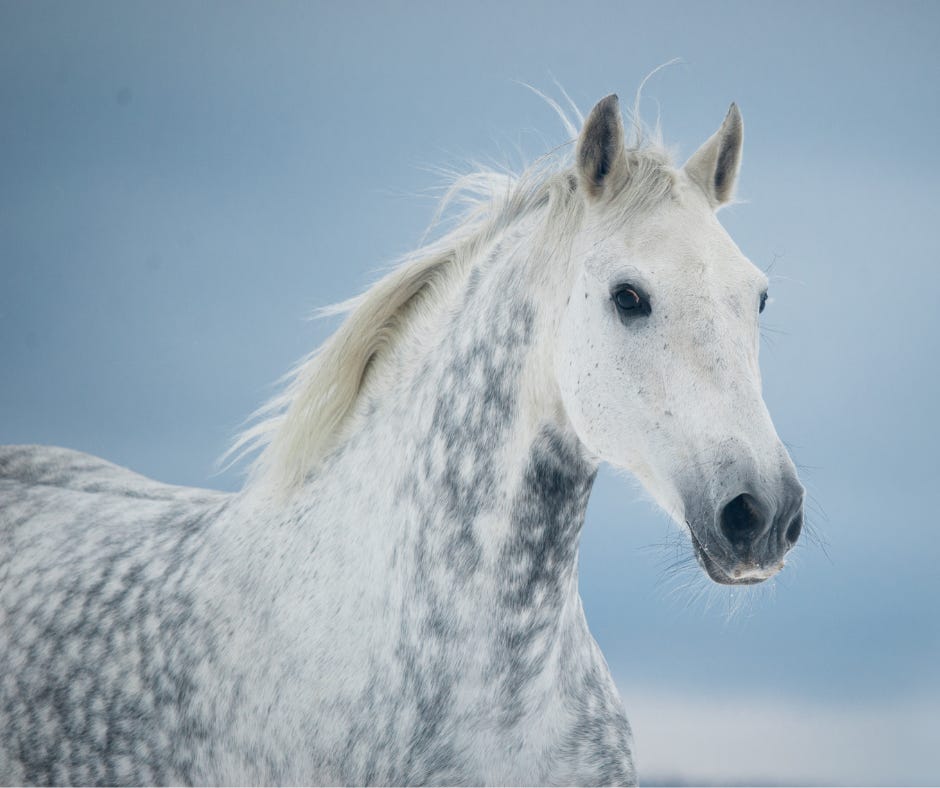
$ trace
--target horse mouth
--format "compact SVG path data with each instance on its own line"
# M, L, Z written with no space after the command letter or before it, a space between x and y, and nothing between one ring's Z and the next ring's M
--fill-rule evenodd
M725 570L718 562L706 549L697 536L691 525L687 523L697 561L712 581L724 585L753 585L764 581L774 574L781 567L776 567L769 572L758 566L737 566L730 572Z

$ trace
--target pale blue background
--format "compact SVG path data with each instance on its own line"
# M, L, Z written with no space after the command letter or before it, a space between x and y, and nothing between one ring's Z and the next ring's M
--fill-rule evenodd
M516 79L555 93L554 75L584 109L613 90L628 104L643 75L676 55L684 60L651 80L642 107L650 119L660 110L667 140L684 158L718 126L731 100L739 102L747 127L741 204L721 214L745 254L774 275L762 354L766 399L814 497L810 520L828 550L806 537L778 582L742 600L716 588L697 598L698 571L672 576L665 569L683 540L623 479L604 473L593 496L582 548L582 588L589 619L623 690L636 730L642 778L710 781L940 783L940 595L937 502L940 299L938 123L940 3L587 3L475 2L462 3L0 3L0 442L42 442L83 449L168 482L235 488L238 474L213 475L213 464L240 422L273 391L272 381L326 336L332 324L304 322L311 309L351 296L373 279L373 271L416 244L433 212L434 168L473 158L519 163L565 139L551 111Z

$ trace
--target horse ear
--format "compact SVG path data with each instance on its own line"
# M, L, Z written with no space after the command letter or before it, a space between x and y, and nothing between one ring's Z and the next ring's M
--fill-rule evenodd
M686 163L683 169L686 174L703 189L713 208L717 208L729 202L733 196L740 164L743 139L743 124L741 115L736 104L732 103L720 129L707 140Z
M617 95L611 94L597 103L586 120L578 140L577 151L577 168L579 181L589 196L596 199L607 193L627 175L627 163L624 148L624 133Z

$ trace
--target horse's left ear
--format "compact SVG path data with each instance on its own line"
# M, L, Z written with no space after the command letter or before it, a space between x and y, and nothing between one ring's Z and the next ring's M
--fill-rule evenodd
M715 209L729 202L733 197L741 159L743 136L743 123L737 104L733 102L719 130L706 141L686 163L683 169L686 174L702 188L711 204Z

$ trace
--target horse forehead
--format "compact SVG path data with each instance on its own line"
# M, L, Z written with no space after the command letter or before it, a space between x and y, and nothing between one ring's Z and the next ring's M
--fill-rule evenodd
M704 209L696 203L676 200L665 203L631 228L629 234L637 250L647 255L656 256L665 253L674 259L679 258L708 260L740 253L733 241L712 211Z
M694 206L679 206L653 215L625 239L629 256L644 264L650 274L668 276L671 280L660 284L682 288L683 284L696 288L712 283L723 288L746 281L757 275L757 269L741 251L713 213L699 210Z

